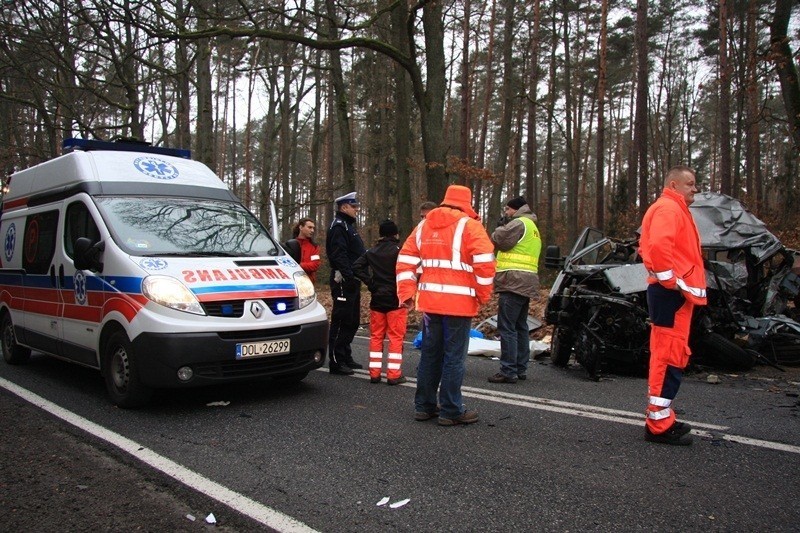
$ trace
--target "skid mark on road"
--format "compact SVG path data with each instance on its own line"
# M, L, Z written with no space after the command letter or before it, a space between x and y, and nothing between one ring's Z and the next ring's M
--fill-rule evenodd
M643 426L643 413L613 409L589 405L510 393L474 387L464 386L461 394L466 397L532 409L613 422L637 426ZM685 420L695 428L692 433L701 437L717 439L768 449L792 453L800 454L800 446L724 433L730 427L690 420ZM369 379L368 371L357 369L352 377L360 379ZM408 382L397 386L412 388L416 388L416 378L407 377ZM326 368L321 368L317 371L327 372Z
M0 386L23 399L62 420L112 445L191 488L266 526L282 532L315 533L314 529L291 517L225 487L153 451L134 441L90 421L47 400L5 379L0 378Z

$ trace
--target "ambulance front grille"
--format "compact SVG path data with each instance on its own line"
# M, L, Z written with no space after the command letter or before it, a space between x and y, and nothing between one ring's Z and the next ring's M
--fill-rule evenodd
M234 300L232 301L220 301L206 302L200 303L208 316L228 318L239 318L243 316L245 300Z
M195 375L207 378L217 378L221 379L266 376L288 372L299 367L303 367L313 361L314 351L303 352L264 357L250 360L243 360L193 365Z
M225 318L240 318L244 315L245 300L232 300L228 301L220 301L202 302L201 304L205 312L208 316ZM296 310L298 306L298 298L272 298L262 300L270 309L274 315L289 313Z

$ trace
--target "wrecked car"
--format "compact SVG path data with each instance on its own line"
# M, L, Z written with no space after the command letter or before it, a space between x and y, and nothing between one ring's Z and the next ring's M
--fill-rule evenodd
M798 320L798 295L800 291L800 253L784 247L759 219L747 211L739 201L719 193L700 193L690 208L699 230L706 266L708 305L696 308L689 340L693 353L690 363L732 370L746 370L759 361L777 366L800 364L800 324ZM592 379L598 379L602 371L645 373L649 363L649 319L646 296L647 272L638 254L638 239L623 240L613 238L594 228L585 228L565 258L556 245L546 249L545 267L560 269L551 289L545 311L545 321L553 327L550 354L554 364L567 367L572 355Z

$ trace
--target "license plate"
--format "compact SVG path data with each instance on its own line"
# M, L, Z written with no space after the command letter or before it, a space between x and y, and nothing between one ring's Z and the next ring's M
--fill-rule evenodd
M273 340L250 343L240 343L236 345L236 359L284 354L290 352L290 339Z

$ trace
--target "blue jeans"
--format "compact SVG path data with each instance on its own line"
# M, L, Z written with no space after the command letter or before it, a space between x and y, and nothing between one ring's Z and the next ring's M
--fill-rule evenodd
M500 292L498 306L498 331L500 335L501 349L501 373L505 376L511 378L526 374L530 355L529 333L527 320L530 298L509 292Z
M465 361L467 357L471 317L459 317L424 313L420 362L417 368L417 387L415 397L415 407L417 412L435 413L437 406L437 390L441 418L458 418L465 410L462 401L461 388L465 371Z

